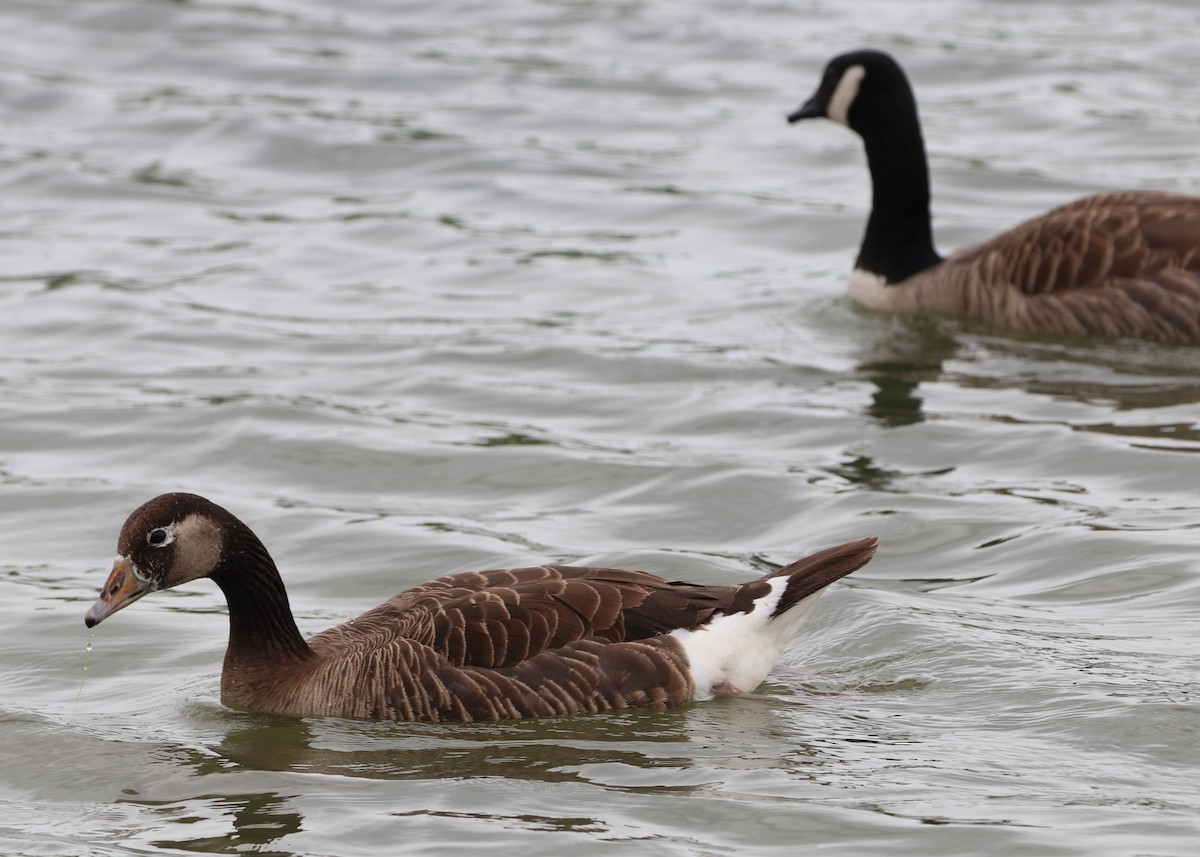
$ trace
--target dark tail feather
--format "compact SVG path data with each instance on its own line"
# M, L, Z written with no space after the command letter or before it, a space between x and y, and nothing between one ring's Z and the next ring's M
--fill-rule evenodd
M806 597L819 591L835 581L857 570L867 564L874 555L879 542L876 536L848 542L816 553L801 559L769 575L766 579L784 576L789 578L787 586L771 617L773 618L784 613Z

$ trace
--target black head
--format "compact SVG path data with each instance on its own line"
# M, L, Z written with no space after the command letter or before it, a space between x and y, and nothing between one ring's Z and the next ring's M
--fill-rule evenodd
M907 78L896 60L886 53L870 50L860 50L837 56L828 63L816 92L799 108L787 117L790 123L812 118L827 118L845 125L862 134L873 115L886 115L897 109L911 114L914 119L916 114L915 102Z

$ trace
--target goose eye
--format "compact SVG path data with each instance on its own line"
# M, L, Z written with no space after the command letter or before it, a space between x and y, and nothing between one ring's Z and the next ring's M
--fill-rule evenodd
M166 543L168 539L168 531L164 528L155 528L147 535L147 540L150 545L156 546L160 546Z

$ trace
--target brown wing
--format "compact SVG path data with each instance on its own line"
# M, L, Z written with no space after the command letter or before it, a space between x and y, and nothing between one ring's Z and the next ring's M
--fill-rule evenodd
M437 671L446 688L446 698L439 710L443 716L458 719L494 719L601 711L631 706L669 709L692 699L694 688L680 643L672 636L656 636L649 639L607 644L595 639L580 640L536 656L508 669L442 668ZM718 591L725 612L734 613L753 609L753 601L770 590L770 578L785 577L788 582L772 616L783 614L803 599L870 562L878 545L876 538L867 538L839 545L810 555L767 576L738 586L702 587L663 583L646 598L649 602L657 596L674 600L686 597L687 590ZM604 569L559 569L565 572L592 572L601 575L613 573ZM705 609L705 620L712 614L710 604Z
M591 713L629 707L666 709L691 701L694 689L680 643L671 636L660 636L652 639L609 644L595 639L577 640L552 651L544 652L511 667L492 670L475 667L440 666L435 672L445 691L436 710L437 719L469 721ZM409 701L398 693L396 703L403 706Z
M358 618L314 637L309 644L319 651L369 649L399 638L427 647L455 667L510 668L543 653L586 638L614 642L645 639L681 627L692 627L708 620L713 612L729 605L737 590L737 586L703 586L668 581L646 572L597 568L543 566L455 574L434 580L404 592Z
M664 632L703 623L734 599L738 586L703 586L669 582L645 572L593 568L541 567L466 573L445 577L407 591L362 616L313 637L308 643L318 658L312 674L280 713L412 721L468 721L588 713L628 707L668 708L691 700L693 688L680 644Z
M1134 336L1163 342L1200 343L1200 198L1157 193L1124 193L1086 197L1019 226L983 244L955 253L933 271L911 307L973 318L1006 327L1056 335Z
M611 643L592 638L574 641L554 650L543 652L512 666L497 668L453 665L431 647L401 637L314 665L313 671L268 705L256 704L244 707L292 716L327 716L371 720L422 721L426 722L492 720L598 712L629 707L668 708L688 702L694 693L683 650L676 638L666 635L645 640Z
M1090 289L1151 276L1164 271L1184 271L1200 277L1200 198L1173 194L1134 192L1096 195L1080 199L1020 225L987 242L950 257L955 261L976 264L990 256L1001 261L998 273L1025 295L1032 296L1078 289Z
M666 631L706 623L716 611L737 612L753 609L753 599L768 591L770 577L786 575L789 581L776 613L866 563L874 553L875 539L865 539L822 551L763 578L732 586L703 586L670 582L644 572L594 568L540 567L450 575L407 591L372 611L309 640L315 657L306 680L289 689L289 698L270 709L278 713L412 721L464 721L563 715L632 707L669 708L692 700L694 689L681 643Z

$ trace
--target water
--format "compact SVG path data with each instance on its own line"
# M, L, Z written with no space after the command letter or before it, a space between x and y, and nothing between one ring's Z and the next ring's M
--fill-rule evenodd
M1185 855L1200 837L1198 470L1200 350L1122 343L1058 343L997 336L946 322L881 318L852 308L842 288L866 215L867 179L858 139L830 123L788 128L782 116L809 95L828 56L864 44L896 51L916 82L931 151L938 244L945 251L1088 191L1142 186L1200 193L1200 106L1193 3L774 2L592 3L34 2L1 5L0 506L0 854L459 854L471 847L530 854L892 854ZM829 594L762 699L723 700L674 712L454 727L285 720L228 712L216 697L226 626L220 594L208 583L150 597L99 628L76 712L87 639L81 616L102 585L123 517L151 495L180 488L211 496L251 524L277 557L305 634L348 618L406 586L448 571L551 561L626 565L703 581L738 579L838 540L880 534L878 559Z

